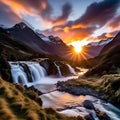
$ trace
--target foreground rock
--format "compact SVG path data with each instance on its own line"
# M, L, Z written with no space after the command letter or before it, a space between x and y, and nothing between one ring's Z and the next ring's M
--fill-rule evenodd
M111 120L109 116L105 113L100 111L97 109L95 109L95 111L97 115L97 117L101 120Z
M61 81L57 83L57 87L59 91L64 91L74 95L90 95L98 98L102 98L102 94L103 93L99 94L92 89L86 86L69 86L66 84L67 83L62 81L61 83Z
M88 109L94 110L94 106L92 102L88 100L85 100L83 104L84 107Z
M72 79L65 82L59 82L57 83L58 89L58 90L63 91L65 91L72 94L77 95L91 95L103 100L107 101L113 104L117 107L120 108L120 98L119 100L120 96L120 74L111 74L109 75L104 75L98 78L98 77L95 78L91 77L87 78L82 76L77 79Z
M90 115L84 117L88 120L95 120L94 117L98 117L99 119L100 120L111 120L109 116L104 112L102 112L98 109L94 107L93 103L89 100L86 100L83 102L83 106L87 109L92 110L92 113L91 111Z

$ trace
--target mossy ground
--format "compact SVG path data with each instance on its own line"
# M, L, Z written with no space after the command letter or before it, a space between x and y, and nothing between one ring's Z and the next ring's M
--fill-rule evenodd
M81 87L82 86L86 86L91 88L99 93L102 92L104 92L105 96L105 99L109 100L115 104L118 104L116 105L120 106L120 74L110 74L108 75L103 75L102 77L98 78L99 77L87 78L79 78L75 80L70 80L65 83L68 87L71 86Z
M0 78L0 120L85 120L84 118L80 117L66 117L59 114L51 108L42 109L41 105L42 103L41 99L40 98L35 92L26 90L25 88L19 85L14 84L7 82Z

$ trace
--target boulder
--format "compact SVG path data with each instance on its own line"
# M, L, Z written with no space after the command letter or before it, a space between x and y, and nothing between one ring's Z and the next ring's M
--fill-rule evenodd
M47 72L48 75L56 75L58 73L57 68L54 63L55 62L48 59L46 59L42 61L41 60L40 64L43 68L44 67Z
M86 100L83 102L83 106L88 109L94 110L94 106L92 102L90 100Z
M68 66L67 67L66 63L61 61L62 62L56 62L57 66L58 65L63 76L67 76L71 74L71 73Z

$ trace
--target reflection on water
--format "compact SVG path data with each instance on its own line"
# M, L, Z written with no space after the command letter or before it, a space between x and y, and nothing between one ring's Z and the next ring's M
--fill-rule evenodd
M83 103L85 100L89 100L93 103L95 107L101 111L106 113L107 115L111 117L112 120L120 120L120 110L114 106L109 103L107 103L103 101L92 96L87 95L83 96L84 95L76 96L72 95L68 93L56 91L46 94L41 95L41 98L43 102L43 106L41 107L46 108L51 107L58 111L59 113L69 116L76 116L80 115L84 117L85 116L89 114L90 112L93 115L95 120L99 120L96 115L95 111L93 110L89 110L83 107Z
M77 105L78 107L84 100L84 96L81 96L77 97L79 96L74 96L64 92L55 91L48 94L45 94L41 96L42 101L46 101L44 102L43 103L43 108L50 107L55 108L53 109L58 109L68 107L72 107Z

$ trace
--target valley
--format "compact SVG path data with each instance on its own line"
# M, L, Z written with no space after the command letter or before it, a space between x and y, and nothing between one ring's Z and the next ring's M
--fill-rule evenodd
M5 109L1 104L1 113L6 114L2 116L2 120L18 120L40 120L38 119L46 120L87 120L120 120L120 86L119 88L120 78L120 63L119 59L120 47L119 40L120 42L120 32L114 38L110 38L105 42L93 43L86 45L82 48L85 53L79 53L75 54L73 51L73 46L69 46L62 41L59 37L47 36L37 33L29 27L24 23L20 23L10 28L4 29L0 27L0 67L1 83L0 87L1 93L0 101L5 105ZM22 114L18 115L18 110L20 110ZM27 105L31 105L28 109ZM73 53L75 58L73 60Z

